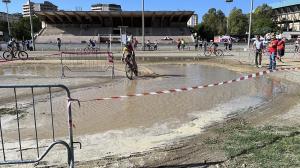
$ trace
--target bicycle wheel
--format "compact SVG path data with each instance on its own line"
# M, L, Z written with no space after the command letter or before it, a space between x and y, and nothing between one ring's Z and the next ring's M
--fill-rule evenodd
M125 70L127 78L131 80L133 80L133 78L134 72L132 66L128 61L125 66Z
M10 53L12 52L6 51L5 51L2 56L3 58L4 59L8 61L11 61L13 58L12 54Z
M215 53L216 56L222 56L223 55L223 51L221 49L217 49Z
M18 54L19 59L23 60L27 60L28 58L28 53L27 53L24 51L20 51Z
M210 50L206 50L204 53L205 56L211 56L212 52Z

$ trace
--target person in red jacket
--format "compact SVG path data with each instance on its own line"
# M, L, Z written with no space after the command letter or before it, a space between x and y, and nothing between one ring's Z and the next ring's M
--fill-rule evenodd
M269 67L270 70L275 70L276 68L276 60L277 52L278 40L274 37L276 36L272 36L272 39L268 47L270 60Z
M279 55L278 59L282 62L281 58L284 56L285 50L285 39L280 37L278 40L278 47L277 45L278 57Z

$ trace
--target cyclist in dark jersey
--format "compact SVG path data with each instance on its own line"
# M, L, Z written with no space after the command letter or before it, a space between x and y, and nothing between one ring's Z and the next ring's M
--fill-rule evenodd
M135 58L135 53L132 45L131 42L127 42L124 48L123 49L122 62L124 62L126 58L132 57L132 62L135 69L135 72L134 72L137 77L138 73L138 68Z

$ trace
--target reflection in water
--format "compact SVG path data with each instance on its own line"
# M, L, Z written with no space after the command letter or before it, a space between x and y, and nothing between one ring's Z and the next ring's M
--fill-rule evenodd
M0 76L15 76L13 75L22 76L39 76L43 77L58 76L60 71L60 69L58 65L50 65L44 64L46 65L38 64L27 64L23 65L16 65L4 66L0 67Z

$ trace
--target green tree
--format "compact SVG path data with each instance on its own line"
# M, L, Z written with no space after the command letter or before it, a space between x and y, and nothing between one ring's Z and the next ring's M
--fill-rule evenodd
M7 22L1 21L0 22L0 30L7 33L8 31L8 27Z
M253 14L253 25L252 23L253 34L260 35L264 35L268 33L278 31L276 23L274 22L275 18L274 19L275 15L271 7L266 4L264 4L256 8Z
M228 21L229 23L229 31L228 31L230 35L232 35L241 36L246 34L249 25L248 20L248 19L247 15L243 14L242 10L235 7L235 8L232 9L229 15Z
M200 25L202 33L199 32L199 34L203 34L205 36L201 38L211 39L216 35L222 35L226 33L226 18L224 13L220 10L216 10L215 8L211 8L211 10L210 8L206 14L205 13L202 19L202 23ZM209 34L206 34L207 33Z
M29 17L25 17L19 20L19 21L12 24L12 36L19 40L27 39L31 39L31 34L30 19ZM33 26L33 30L35 34L41 30L41 24L40 20L36 17L34 17L32 18Z
M195 27L197 34L198 32L198 36L199 36L203 39L209 40L214 38L214 32L211 32L213 31L209 28L211 27L207 27L203 22L199 24Z

